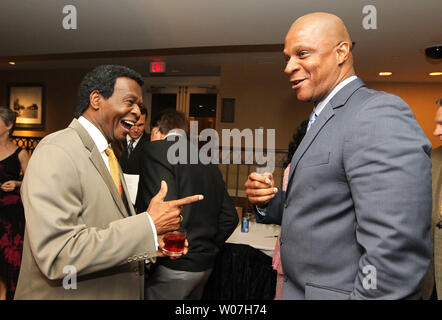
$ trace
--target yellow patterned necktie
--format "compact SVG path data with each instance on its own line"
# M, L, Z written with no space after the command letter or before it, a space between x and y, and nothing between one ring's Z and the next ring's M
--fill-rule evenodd
M109 148L106 148L105 152L109 159L109 163L110 171L112 178L115 184L120 195L121 197L122 193L122 187L121 183L120 178L119 164L117 159L112 148L108 147Z

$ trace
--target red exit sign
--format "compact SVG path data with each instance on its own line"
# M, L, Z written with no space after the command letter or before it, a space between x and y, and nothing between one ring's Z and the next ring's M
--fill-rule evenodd
M150 65L150 73L164 73L166 70L166 63L163 61L158 61L154 62L151 62Z

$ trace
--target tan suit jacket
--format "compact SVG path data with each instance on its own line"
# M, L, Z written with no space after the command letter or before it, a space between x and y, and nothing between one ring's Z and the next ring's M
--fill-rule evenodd
M21 192L25 210L26 224L22 264L15 299L140 299L143 295L144 261L156 256L155 242L148 218L145 214L136 215L132 205L126 198L127 188L122 175L123 199L119 195L101 155L91 137L80 123L75 118L68 128L49 135L40 142L30 160L24 179ZM71 274L72 267L65 266L74 266L77 272L77 289L64 289L63 279Z
M442 212L441 204L442 192L442 147L438 148L433 150L431 155L432 163L432 183L433 205L432 216L431 235L433 246L433 261L425 278L424 277L422 295L423 299L430 299L435 283L436 283L436 287L438 299L442 300L442 229L437 226L442 220L441 212Z

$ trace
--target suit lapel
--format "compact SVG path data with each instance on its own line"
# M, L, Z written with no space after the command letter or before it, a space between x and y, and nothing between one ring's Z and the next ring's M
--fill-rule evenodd
M88 133L84 128L78 121L79 120L74 119L71 123L69 127L73 128L77 132L85 147L90 153L89 159L93 164L103 179L109 190L115 203L123 217L127 217L128 215L127 211L124 205L123 200L118 191L113 181L109 171L106 166L101 155L96 146L94 142ZM125 188L124 178L122 178L122 183ZM127 189L126 189L124 194L127 194ZM121 173L121 167L120 170Z
M289 176L289 180L287 188L287 195L289 190L293 176L295 170L300 160L304 154L308 149L314 140L317 135L321 130L326 123L334 116L334 111L329 102L321 112L314 123L308 131L302 140L300 144L292 158L290 168Z
M335 95L325 106L316 120L304 137L292 158L290 167L289 178L286 194L287 197L290 188L294 173L299 162L302 157L308 149L318 134L323 128L326 123L335 115L335 109L342 107L348 100L355 91L365 84L358 78L349 83L340 90Z

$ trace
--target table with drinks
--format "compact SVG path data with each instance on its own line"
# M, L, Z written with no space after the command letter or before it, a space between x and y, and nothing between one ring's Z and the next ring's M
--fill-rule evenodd
M261 224L255 222L253 214L238 212L240 218L240 222L219 253L212 273L206 285L203 297L206 300L271 300L274 298L276 285L276 271L273 270L272 263L272 258L277 238L280 232L280 226L271 224Z
M270 256L273 256L273 253L278 236L280 232L281 227L279 225L271 224L263 224L255 222L253 214L249 213L242 216L239 224L235 230L226 242L230 243L245 244L249 245L261 251Z

